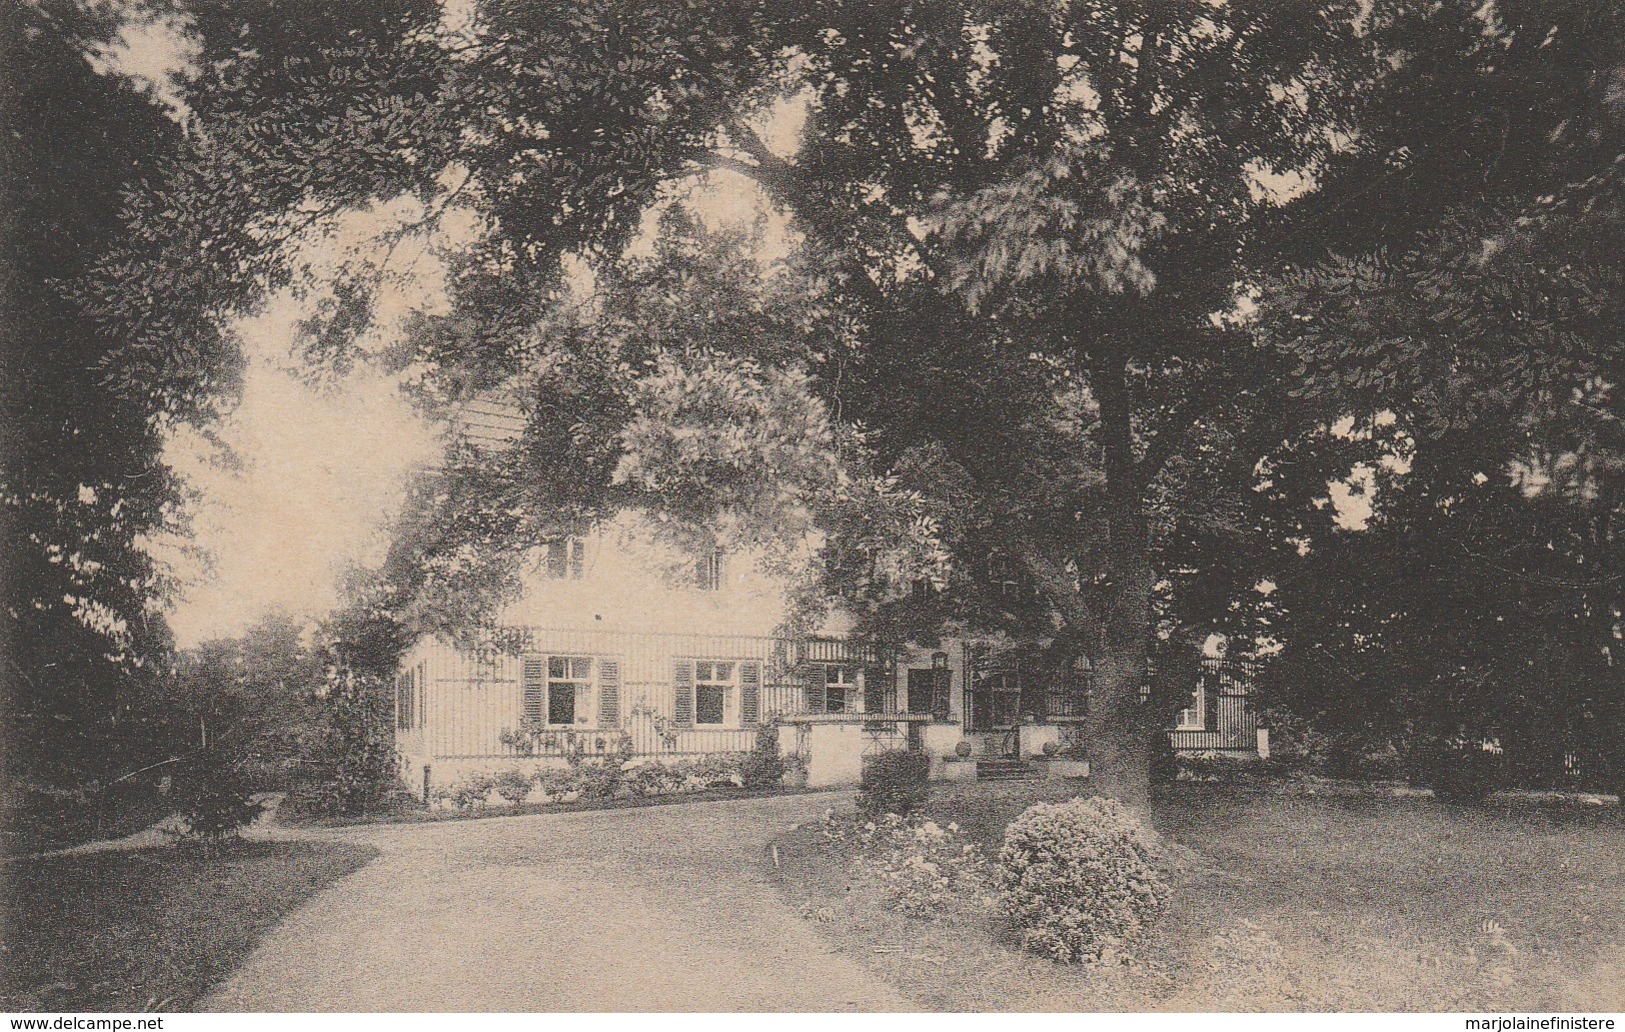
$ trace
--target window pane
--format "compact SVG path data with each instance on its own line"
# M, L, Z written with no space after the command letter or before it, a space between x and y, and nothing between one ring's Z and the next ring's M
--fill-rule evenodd
M570 660L571 676L578 680L591 680L591 658L575 658Z
M830 685L827 694L827 710L831 713L844 713L846 709L846 690L844 686L838 685Z
M574 684L563 682L549 685L549 701L548 722L554 724L574 724L576 715L575 706L576 688Z
M734 663L715 663L715 680L718 682L731 682L733 675Z
M696 724L720 724L724 722L726 690L716 686L699 686L696 690Z
M551 679L563 679L569 677L567 661L564 657L549 657L548 664L548 677Z
M696 681L708 681L712 680L712 664L704 662L697 662L695 665L695 677Z

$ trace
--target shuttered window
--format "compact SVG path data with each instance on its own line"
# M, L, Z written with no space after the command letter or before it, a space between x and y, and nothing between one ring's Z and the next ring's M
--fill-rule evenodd
M695 564L695 586L703 591L720 591L725 585L725 557L722 549L710 549L697 556Z
M719 661L699 661L694 664L694 721L697 726L723 726L729 723L728 717L736 684L737 665L733 662Z
M527 657L523 660L522 683L524 717L528 723L553 727L578 727L590 725L595 689L593 657L581 656L549 655Z
M762 705L762 663L758 661L728 660L685 660L674 660L674 715L678 724L687 727L736 727L753 725L760 722Z
M739 669L740 705L739 720L742 725L749 726L757 724L761 717L761 695L762 689L761 664L756 662L741 662Z
M579 580L584 579L585 561L585 543L580 537L565 537L546 544L546 556L545 567L548 578Z
M807 687L808 697L808 711L812 713L827 713L827 688L825 680L829 668L821 664L812 666L808 679Z

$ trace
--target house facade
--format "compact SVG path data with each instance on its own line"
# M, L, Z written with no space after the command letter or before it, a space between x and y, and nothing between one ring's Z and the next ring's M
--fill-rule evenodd
M1050 755L1053 769L1086 774L1082 731L1091 674L1086 661L1064 671L1045 664L1040 649L1000 637L946 636L931 645L859 643L838 615L810 636L784 636L791 584L764 571L755 556L677 548L630 513L584 536L560 538L535 554L522 599L501 614L496 630L474 645L425 636L403 654L396 684L396 737L403 781L425 799L471 775L568 763L568 756L628 754L635 759L679 760L750 751L765 727L776 728L779 750L805 760L811 786L855 783L865 755L902 748L929 754L935 778L972 777L995 766ZM1256 757L1262 737L1246 697L1251 672L1209 657L1170 738L1181 751ZM482 451L502 452L520 437L524 423L516 404L494 394L473 400L453 418L454 435Z
M500 627L473 646L427 636L403 655L396 687L396 724L402 779L424 798L473 774L565 764L571 755L618 755L667 761L749 752L764 728L774 727L780 751L803 758L811 786L855 783L864 756L896 748L926 752L936 778L974 777L992 765L1049 756L1057 769L1084 773L1082 728L1090 678L1088 665L1062 671L1045 666L1039 650L994 638L946 637L929 646L871 644L848 638L838 621L806 636L784 636L786 585L761 572L749 556L685 555L627 519L592 535L555 541L539 553L523 599L501 615ZM1245 678L1211 660L1173 734L1176 748L1255 755L1255 724L1245 702Z

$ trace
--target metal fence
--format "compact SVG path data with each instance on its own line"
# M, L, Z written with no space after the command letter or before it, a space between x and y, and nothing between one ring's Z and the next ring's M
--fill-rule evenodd
M1185 715L1198 717L1201 727L1179 726L1169 732L1171 746L1178 751L1249 751L1257 749L1258 714L1249 700L1257 671L1257 665L1251 661L1225 658L1203 657L1198 666L1196 684L1192 686L1192 700L1195 705L1185 711Z

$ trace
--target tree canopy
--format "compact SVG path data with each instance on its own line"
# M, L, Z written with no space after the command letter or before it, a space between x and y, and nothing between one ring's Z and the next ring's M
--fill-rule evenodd
M90 56L116 36L118 20L67 2L8 4L2 17L5 48L0 181L6 192L0 222L0 404L0 549L4 554L4 600L0 623L7 773L57 782L104 778L146 755L160 739L156 676L168 653L169 633L159 611L164 576L145 548L144 539L176 523L180 498L177 484L161 459L162 440L146 394L115 390L105 376L119 340L84 308L79 295L97 264L128 244L121 213L127 193L152 183L177 149L180 134L154 97L121 76L94 67Z
M1275 345L1254 332L1246 309L1281 284L1281 269L1419 244L1468 195L1529 204L1610 146L1597 121L1573 121L1614 75L1609 4L1062 2L980 3L477 3L461 25L431 2L293 5L189 3L202 57L186 96L195 118L185 154L132 211L137 245L105 266L102 314L127 332L120 367L185 413L230 377L218 321L299 275L288 243L332 214L410 191L423 202L423 231L457 207L477 212L480 229L457 249L450 317L425 324L410 358L468 390L539 372L523 461L571 465L548 514L516 516L481 502L439 525L433 547L450 556L524 528L590 517L630 488L735 516L763 500L727 490L746 450L804 467L857 468L865 482L970 495L936 515L967 553L1000 543L1060 622L1057 647L1094 654L1098 675L1089 728L1097 772L1125 798L1144 794L1146 736L1158 717L1139 702L1156 605L1181 596L1208 609L1258 574L1245 550L1221 559L1265 455L1328 421L1326 408L1290 402L1290 376L1319 376L1311 337ZM818 304L756 333L667 310L586 335L569 322L567 259L579 257L612 281L653 204L702 173L749 179L790 218ZM739 384L685 466L637 464L673 446L672 426L701 415L683 398ZM831 509L819 518L808 482L792 477L766 523L802 508L832 539L826 558L854 573ZM638 459L603 454L629 441L581 433L581 401L639 439ZM335 290L334 314L355 319L382 268L365 266ZM670 346L666 332L716 342L710 356ZM1361 377L1367 355L1342 350L1338 375ZM747 427L783 422L791 435L751 441ZM795 418L773 399L806 395ZM616 301L629 317L643 301L625 294ZM800 117L792 142L774 128ZM634 398L642 415L612 416ZM844 461L820 461L824 440Z

